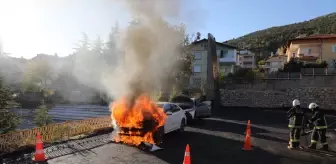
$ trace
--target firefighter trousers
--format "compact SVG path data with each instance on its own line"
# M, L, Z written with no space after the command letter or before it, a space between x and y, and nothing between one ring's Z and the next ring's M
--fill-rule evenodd
M301 128L290 128L290 141L291 147L298 147L300 144Z
M326 134L327 130L328 129L315 129L314 127L311 137L311 145L315 147L316 147L317 142L320 140L322 146L328 145L327 140Z

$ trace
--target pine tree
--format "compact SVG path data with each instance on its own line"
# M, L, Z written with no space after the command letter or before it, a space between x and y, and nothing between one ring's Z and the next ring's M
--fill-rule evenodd
M51 123L52 123L52 119L50 115L48 114L48 110L47 106L43 104L43 105L40 106L36 109L35 114L34 123L39 127L47 125Z
M3 80L0 76L0 134L8 133L9 132L16 129L16 128L20 122L20 120L18 116L14 113L7 110L9 109L6 108L10 107L10 104L9 104L12 100L12 98L9 90L5 87L3 83Z

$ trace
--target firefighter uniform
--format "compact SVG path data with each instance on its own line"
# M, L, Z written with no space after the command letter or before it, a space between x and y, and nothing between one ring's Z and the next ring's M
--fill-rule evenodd
M303 127L304 119L304 113L302 109L300 107L300 103L296 98L293 102L293 107L286 113L288 113L289 123L288 127L290 128L290 139L288 148L296 148L300 146L300 141L301 131Z
M316 149L317 142L320 138L320 141L322 146L322 150L328 150L328 145L326 136L327 128L327 124L324 113L321 111L316 103L311 103L309 106L309 110L310 108L313 112L313 115L311 119L309 120L310 124L313 124L313 129L311 137L311 143L309 147L309 148Z

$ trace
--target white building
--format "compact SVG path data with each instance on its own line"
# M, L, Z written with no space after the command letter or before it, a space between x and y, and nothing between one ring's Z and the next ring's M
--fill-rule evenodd
M287 56L273 56L271 57L267 60L266 61L265 66L264 64L264 69L268 72L275 72L279 70L281 67L282 69L287 60Z
M243 68L251 68L251 69L256 67L256 65L255 54L253 52L246 50L241 50L237 52L237 65L238 65Z

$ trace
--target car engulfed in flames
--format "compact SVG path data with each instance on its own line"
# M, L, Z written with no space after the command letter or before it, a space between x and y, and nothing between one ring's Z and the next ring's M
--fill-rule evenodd
M152 101L148 95L142 94L133 101L128 100L126 97L117 100L110 105L112 124L114 131L113 140L116 142L120 142L131 145L135 145L137 146L143 143L158 144L161 142L160 139L162 134L162 130L164 126L166 118L167 117L163 109L159 107Z

